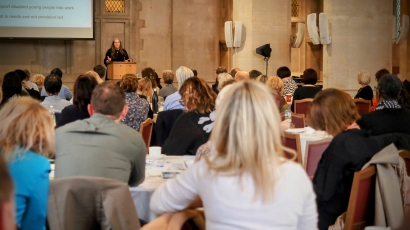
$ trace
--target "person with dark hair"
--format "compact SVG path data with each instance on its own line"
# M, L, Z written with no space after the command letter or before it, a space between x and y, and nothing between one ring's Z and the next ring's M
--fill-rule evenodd
M139 97L136 92L138 85L138 77L134 74L125 74L122 78L120 86L125 92L126 99L125 100L128 107L128 112L125 118L121 119L121 123L126 125L134 129L139 132L141 123L147 119L149 110L149 105L148 101Z
M22 83L19 76L15 71L11 71L11 72L6 73L3 79L2 88L3 96L1 104L2 105L15 98L21 96L22 87Z
M158 76L153 68L149 67L145 68L141 71L141 77L143 78L147 78L151 81L152 87L153 89L157 89L157 92L159 92L160 88L158 86L158 82L157 80Z
M62 86L62 82L60 77L54 74L49 74L45 79L44 87L48 95L41 104L41 105L47 109L49 109L52 105L56 113L61 113L62 110L67 106L71 105L71 103L70 102L59 97L58 94L60 91Z
M57 118L56 125L57 128L66 124L79 120L85 119L90 117L87 108L91 101L91 95L93 90L98 83L93 76L87 75L80 75L76 80L74 86L74 91L73 104L66 107L62 110L60 116Z
M390 73L387 69L383 68L383 69L378 70L375 75L375 79L377 83L381 78L382 77L385 75L390 74ZM378 97L374 97L372 103L372 107L371 105L370 111L374 111L377 106L378 103L377 98Z
M236 73L242 69L236 68L232 68L230 72L229 73L234 79L236 74Z
M310 110L307 116L310 125L313 129L325 131L334 137L329 145L324 152L319 162L312 181L316 195L316 200L319 217L318 228L321 230L327 230L329 226L334 224L338 216L347 211L353 179L354 173L361 170L364 165L378 152L381 150L381 146L356 124L356 121L359 117L355 104L349 95L342 91L334 88L330 88L321 91L316 95L310 107Z
M185 106L187 112L179 116L175 122L169 135L162 147L162 153L169 155L195 155L197 148L208 140L213 126L216 95L203 79L196 77L192 77L185 80L184 83L179 90L181 97L180 103Z
M285 66L281 66L283 67L279 67L276 72L278 77L281 78L284 84L284 88L282 93L281 94L282 97L287 96L285 95L289 94L293 95L298 86L291 76L291 72L289 68Z
M294 112L294 102L295 100L299 100L307 98L314 98L315 96L321 89L315 86L315 85L317 81L317 72L313 69L307 69L303 72L303 76L302 81L304 85L303 86L296 89L294 93L292 102L291 107L292 112Z
M219 80L218 78L219 74L226 73L227 73L227 71L225 67L224 66L220 66L215 70L216 76L215 84L212 85L212 90L216 93L218 94L219 92ZM195 76L198 76L196 75L195 74L194 72L194 75Z
M194 77L197 77L198 75L198 73L196 69L191 69L194 74Z
M117 38L115 38L112 42L111 48L108 49L105 55L104 64L107 66L109 63L117 61L124 62L129 62L130 60L126 50L124 49L123 49L121 41Z
M35 90L39 92L39 88L38 88L37 84L34 84L36 83L30 81L31 77L29 70L26 69L22 70L26 73L27 77L25 80L26 80L27 84L28 84Z
M63 84L59 93L58 94L58 95L60 98L68 100L68 101L72 99L72 94L68 87ZM59 68L55 68L49 73L52 74L59 76L61 80L63 75L62 70ZM49 95L47 93L46 91L44 86L41 92L41 96L45 97Z
M87 106L90 118L73 122L56 129L56 168L55 175L56 179L77 176L83 176L102 177L116 180L127 183L131 186L136 186L144 180L145 176L145 167L146 147L141 135L135 129L120 123L126 116L128 111L128 107L125 102L126 97L124 92L115 82L104 82L96 86L92 92L91 103Z
M95 70L96 74L97 72L102 81L104 81L105 77L106 70L104 66L100 65L96 65L93 69L94 72Z
M16 229L14 204L13 200L14 198L13 183L6 164L4 157L0 156L0 229L5 230L14 230Z
M41 99L40 94L39 92L34 89L33 89L31 85L27 83L27 78L28 78L27 74L24 70L18 69L15 70L15 71L18 75L20 79L23 89L21 90L26 90L28 93L32 98L40 100Z
M391 133L397 133L410 134L410 110L399 105L397 99L401 90L402 84L399 78L394 75L387 74L380 78L376 90L376 96L378 103L374 111L363 115L357 122L362 129L369 131L372 136Z
M259 71L257 70L251 70L249 73L250 79L256 80L255 79L259 76L263 74Z
M162 77L166 85L165 88L164 88L160 90L158 95L163 97L164 99L165 100L167 96L172 94L176 92L177 90L173 84L174 78L175 80L175 75L173 71L171 70L164 70L162 73Z
M400 92L398 98L397 97L398 102L402 107L410 109L410 82L406 79L400 74L396 74L396 76L400 79L402 83L402 87Z

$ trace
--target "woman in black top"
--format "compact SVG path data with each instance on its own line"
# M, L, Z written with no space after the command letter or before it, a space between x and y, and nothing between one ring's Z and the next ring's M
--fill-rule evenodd
M302 80L304 85L303 86L296 89L293 95L293 101L292 99L291 109L293 113L294 111L294 102L295 100L299 100L307 98L314 98L315 96L321 89L315 86L315 85L317 81L317 72L313 69L307 69L303 72L303 76Z
M130 62L129 57L125 49L122 48L122 46L121 41L117 38L115 38L110 49L108 49L105 56L104 63L106 66L111 62L117 61L126 62Z
M369 84L371 81L371 77L369 72L364 70L363 70L359 72L357 78L358 82L361 86L356 95L354 98L361 98L366 100L370 100L372 104L373 96L373 91Z

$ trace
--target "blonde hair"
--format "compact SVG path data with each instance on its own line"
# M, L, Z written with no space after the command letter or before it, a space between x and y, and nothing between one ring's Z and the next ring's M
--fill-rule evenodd
M103 82L104 82L101 78L97 72L90 70L92 71L89 71L85 72L85 75L89 75L93 77L97 82L99 84Z
M220 91L224 85L224 81L225 82L229 80L234 79L231 75L225 72L223 73L218 74L218 91Z
M40 87L44 87L44 84L45 76L41 74L37 74L33 75L30 79L30 81L34 83L38 86Z
M256 81L263 82L261 83L266 83L266 82L268 78L267 76L262 74L263 75L259 75L256 79Z
M360 84L368 85L371 81L371 76L369 72L364 70L361 70L358 74L358 76L357 76L359 80Z
M39 154L49 158L54 156L54 140L55 136L54 127L54 123L48 111L37 101L29 97L20 97L6 103L0 111L0 138L1 153L5 157L7 161L12 161L16 155L31 150Z
M276 170L284 161L284 150L290 150L282 145L280 124L281 120L277 106L268 88L261 83L255 81L245 80L233 84L227 91L226 94L219 104L210 140L215 145L216 155L214 159L205 158L210 169L228 176L241 176L245 173L250 174L255 185L255 198L261 197L263 201L268 201L272 198L276 182L279 176L280 176Z
M269 77L268 78L266 84L269 88L273 90L277 93L281 94L283 92L284 86L282 79L276 76L271 76Z
M151 102L152 97L153 93L152 83L150 79L145 77L138 81L138 88L137 88L140 93L150 99L149 103L150 102Z

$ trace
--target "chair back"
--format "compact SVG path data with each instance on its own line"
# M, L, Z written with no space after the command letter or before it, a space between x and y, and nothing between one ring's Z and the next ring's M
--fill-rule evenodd
M141 230L159 230L165 229L172 230L170 229L181 230L205 230L205 218L204 211L195 209L186 209L181 211L170 213L165 213L160 216L142 227Z
M151 118L147 118L144 122L141 123L140 128L140 134L141 134L146 146L146 151L147 155L149 153L149 149L152 133L154 123L153 122Z
M360 116L361 115L370 112L371 102L370 100L366 100L361 98L360 98L353 99L353 100L356 106L357 110Z
M410 176L410 151L406 150L399 150L399 156L404 160L406 167L407 175Z
M158 146L162 146L165 141L168 137L176 120L183 112L183 110L177 109L173 110L170 110L159 112L158 115L156 122L155 127L154 127L157 140L157 144Z
M294 128L304 128L305 126L305 115L301 114L292 113L292 123L294 126ZM286 118L285 117L284 113L281 113L281 117L282 121Z
M318 163L322 157L323 153L329 145L332 139L331 138L327 138L317 141L307 141L306 144L306 149L305 154L306 152L304 163L304 167L309 177L313 177L317 168Z
M313 101L313 98L304 98L306 99L296 100L295 99L294 106L294 113L298 114L302 114L306 117L309 110L310 106Z
M282 145L286 147L295 150L296 154L296 156L295 157L292 153L285 151L284 150L285 157L289 159L292 159L297 162L301 164L302 164L302 160L300 142L300 138L299 134L295 134L286 132L285 131L282 137Z
M80 230L97 229L110 230L122 230L120 229L136 230L141 229L137 212L127 184L111 179L95 177L70 177L67 178L51 180L48 201L48 206L47 223L50 230L69 230L73 229Z
M374 206L375 180L376 180L376 170L374 165L370 165L370 166L360 171L355 172L352 185L348 207L346 214L345 225L344 230L354 230L363 229L367 226L373 224Z

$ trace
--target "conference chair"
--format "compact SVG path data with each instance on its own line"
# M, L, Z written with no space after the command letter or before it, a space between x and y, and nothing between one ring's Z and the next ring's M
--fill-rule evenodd
M304 163L304 167L307 173L310 178L314 178L313 177L317 168L317 166L324 152L329 145L332 139L330 138L320 140L316 141L307 141L306 144L306 149L305 154L306 152Z
M300 138L299 134L295 134L286 132L285 131L282 137L282 145L286 147L295 150L296 154L295 156L291 153L287 151L284 152L286 158L293 160L301 164L302 164L302 160L300 142Z
M406 150L399 150L399 156L404 160L406 167L407 175L410 176L410 151Z
M140 224L137 212L127 184L122 182L106 178L92 177L70 177L67 178L51 180L48 201L48 207L47 222L49 230L70 230L74 229L79 230L99 229L106 230L136 230L140 229Z
M347 210L346 215L344 230L360 230L373 223L374 207L375 179L376 181L376 170L374 164L360 171L355 172L354 176Z
M183 110L179 109L173 109L175 110L170 110L159 112L158 115L156 122L155 127L154 127L158 146L162 146L165 141L168 137L170 133L175 122L180 115L183 114Z
M296 100L295 99L294 106L294 113L299 114L303 114L307 119L307 114L309 110L310 106L313 101L313 98L304 98L306 99Z
M295 126L291 128L304 128L305 126L305 115L301 114L292 113L292 124ZM281 113L281 116L282 122L285 118L284 113Z
M147 118L144 122L141 123L140 128L140 134L141 134L146 146L146 151L147 155L149 153L149 149L152 133L154 123L153 122L151 118Z
M361 115L370 112L371 102L370 100L366 100L361 98L360 98L353 99L353 100L356 106L357 110L360 116Z

